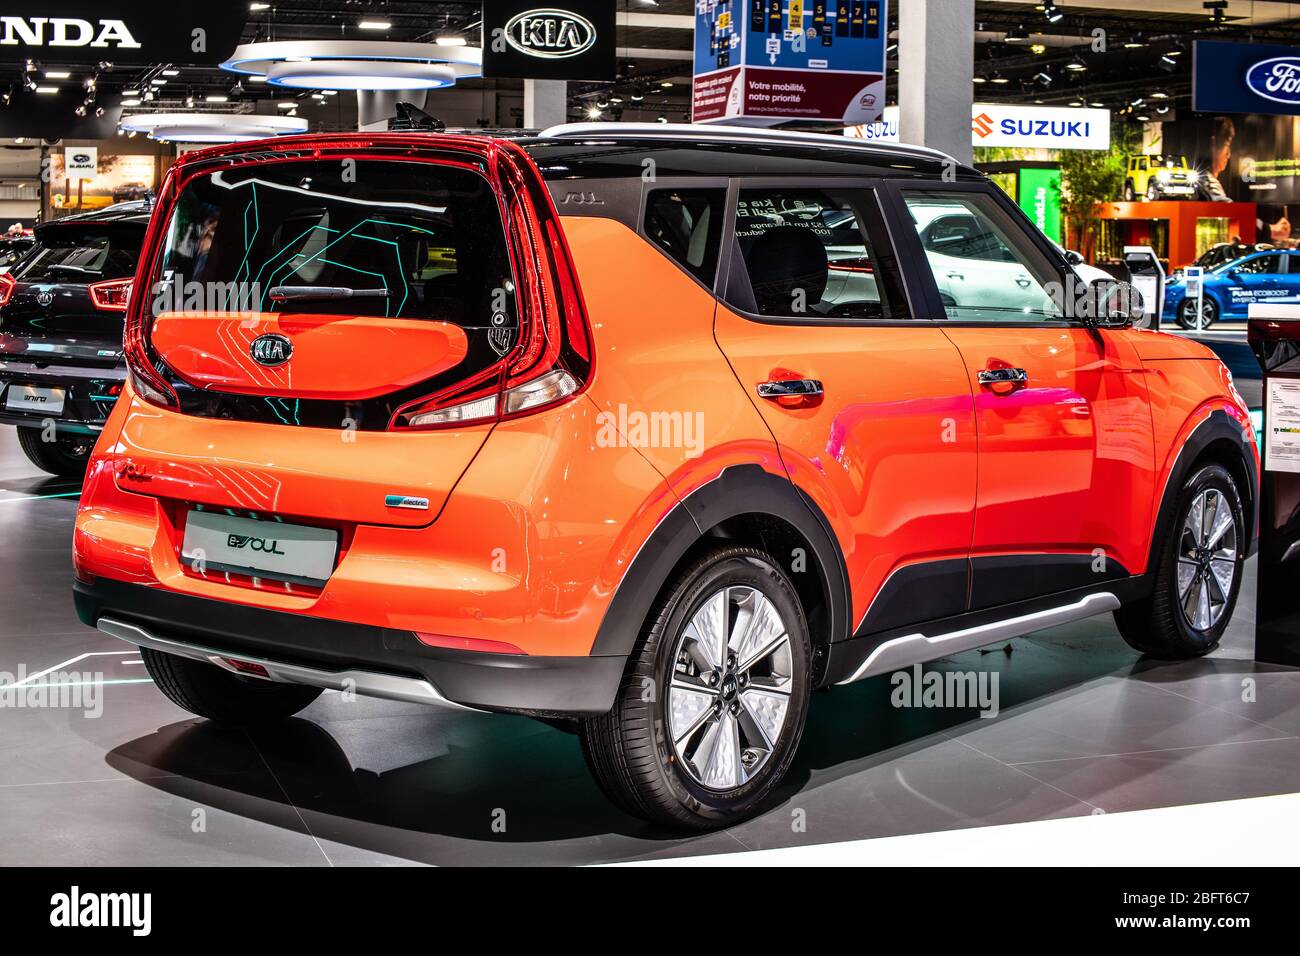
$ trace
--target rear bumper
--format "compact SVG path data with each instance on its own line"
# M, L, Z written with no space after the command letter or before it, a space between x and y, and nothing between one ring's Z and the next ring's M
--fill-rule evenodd
M541 716L579 716L605 713L612 707L626 663L625 657L555 657L495 654L427 647L410 631L377 627L217 601L153 587L98 578L94 583L75 582L73 595L81 622L134 644L200 660L226 656L262 664L275 680L339 689L348 688L365 695L482 710L524 713Z
M14 425L41 427L48 418L54 420L57 432L98 435L118 398L107 393L114 386L121 386L126 378L125 366L93 368L89 367L51 365L41 367L27 362L0 361L0 423ZM63 411L57 415L42 415L38 413L5 409L5 393L9 384L17 384L64 389L66 393Z

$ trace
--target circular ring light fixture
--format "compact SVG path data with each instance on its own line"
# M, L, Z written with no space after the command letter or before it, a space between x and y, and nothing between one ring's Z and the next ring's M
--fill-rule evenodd
M482 50L476 47L460 47L420 43L343 40L295 40L244 44L238 47L230 59L222 64L223 70L265 78L270 85L279 87L369 90L431 89L453 86L458 80L480 76L482 71Z
M295 117L247 114L183 112L179 113L145 113L123 116L119 126L123 131L147 134L150 139L196 143L221 143L246 141L307 132L308 121Z
M455 86L457 76L451 65L392 60L388 61L319 60L313 59L306 62L279 62L271 64L266 75L270 85L274 86L315 89L382 90L435 89Z

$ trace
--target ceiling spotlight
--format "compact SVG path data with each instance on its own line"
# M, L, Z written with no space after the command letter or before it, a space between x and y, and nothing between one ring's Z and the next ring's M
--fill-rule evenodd
M113 68L113 63L110 61L99 61L96 68L100 71L111 71Z
M1075 97L1070 100L1068 105L1072 107L1081 107L1085 105L1083 100L1079 97Z
M666 89L673 88L675 84L671 81L664 81L660 83L660 88Z
M44 75L46 79L67 79L71 77L70 71L62 70L45 70Z
M44 85L42 86L36 86L34 92L47 95L59 93L59 87L55 86Z
M1050 23L1056 23L1063 19L1064 15L1053 0L1044 0L1042 5L1044 18Z
M161 70L161 75L168 77L173 77L179 75L180 71L177 69L171 68Z
M1095 108L1105 108L1106 104L1102 101L1098 100L1093 100L1088 103L1088 106Z
M1034 77L1035 81L1044 87L1050 87L1054 79L1048 70L1041 70Z
M991 83L997 85L1005 85L1009 83L1009 79L1000 73L995 73L990 80Z
M167 85L168 79L159 78L155 78L150 81L152 85L157 86Z
M98 118L103 117L105 113L104 107L100 106L95 109L95 116Z
M1156 113L1160 115L1164 115L1170 112L1171 107L1166 103L1162 103L1156 107Z
M228 101L229 97L222 94L213 94L205 96L205 101L211 103L223 103Z
M663 124L667 124L668 120L666 116L661 113L656 119L657 123Z
M358 22L358 28L363 30L384 31L391 29L391 22L384 20L374 20L369 19Z
M277 104L277 108L285 110L295 109L297 105L294 101L284 101Z
M1136 34L1123 42L1122 46L1126 49L1139 49L1144 48L1148 45L1141 34Z
M630 94L630 100L634 103L640 103L644 101L645 95L643 91L639 89L637 89Z
M1157 63L1160 68L1171 73L1177 69L1178 65L1178 59L1169 52L1165 52L1160 58Z
M186 96L185 103L187 108L193 108L195 104L195 99L192 95Z
M1003 41L1010 44L1024 44L1029 42L1029 35L1023 26L1019 26L1008 31Z
M1029 48L1032 53L1036 55L1043 55L1047 50L1047 45L1040 43L1034 43Z
M467 41L465 37L449 35L447 36L438 36L435 41L439 46L451 46L458 47L467 46Z
M987 84L988 80L988 76L982 73L978 73L973 78L972 82L979 85Z
M124 107L135 107L141 105L141 100L137 98L129 98L123 100L121 105Z
M271 8L271 4L263 2L251 2L249 5L249 10L254 12L263 11Z
M23 84L26 89L30 91L35 91L39 85L37 83L31 76L26 76Z
M1157 89L1149 95L1151 99L1161 100L1169 98L1169 94L1165 91L1161 89Z
M602 113L601 109L594 105L586 109L586 115L589 120L599 120L603 114Z
M84 117L87 111L85 105L79 105L74 111L78 117Z
M1228 5L1227 0L1206 0L1202 5L1204 9L1209 10L1211 23L1215 25L1222 25L1226 18L1226 9Z
M1064 69L1071 72L1083 72L1087 70L1088 66L1077 54L1071 61L1064 65Z

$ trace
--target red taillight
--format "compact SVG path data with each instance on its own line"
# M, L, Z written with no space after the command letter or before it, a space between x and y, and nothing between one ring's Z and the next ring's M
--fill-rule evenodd
M269 674L266 668L262 665L258 663L228 657L224 657L220 659L230 669L236 672L262 678L269 678Z
M519 343L503 361L457 386L404 405L393 415L391 429L430 429L491 421L532 413L568 400L586 387L592 368L591 338L585 308L557 212L536 168L520 148L503 142L492 151L489 166L494 171L507 226L513 272L518 283L515 299L521 314Z
M830 261L827 266L833 271L861 273L870 274L874 273L874 266L869 258L863 257L850 258Z
M179 400L174 390L157 369L148 340L149 325L153 316L149 293L127 297L123 344L123 351L131 374L130 378L135 394L148 403L165 408L179 408ZM175 167L167 173L158 195L158 205L146 231L142 254L137 267L137 274L143 281L142 289L149 289L146 277L153 273L153 259L159 255L168 216L160 211L163 205L170 207L175 180Z
M120 279L103 281L90 284L88 288L93 304L101 310L116 311L126 311L130 295L132 279Z
M12 296L16 286L16 282L11 275L7 274L0 275L0 308L7 304Z

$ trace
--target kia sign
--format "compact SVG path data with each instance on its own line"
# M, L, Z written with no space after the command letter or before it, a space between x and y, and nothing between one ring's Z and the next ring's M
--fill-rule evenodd
M1085 108L1066 108L978 103L972 106L972 145L977 146L1015 147L1026 148L1106 150L1110 145L1110 114L1108 110ZM845 135L877 142L899 142L898 107L888 107L883 112L881 120L876 123L850 127L845 130Z
M112 0L106 3L81 0L49 0L38 2L5 3L0 19L0 63L20 63L32 58L42 63L75 62L106 60L116 63L182 62L192 64L217 64L228 58L238 43L246 18L246 4L206 4L187 7L184 17L174 12L161 16L158 4L149 0Z
M569 80L613 80L616 72L615 41L615 5L607 0L568 0L564 3L547 5L536 0L495 0L484 4L483 33L483 73L484 77Z
M1300 114L1300 47L1207 41L1197 41L1194 46L1193 73L1193 109L1200 112L1241 113Z
M886 0L750 0L749 4L701 2L696 2L696 20L692 114L694 121L768 125L794 120L851 124L869 123L880 117L885 101L884 67L888 17Z

